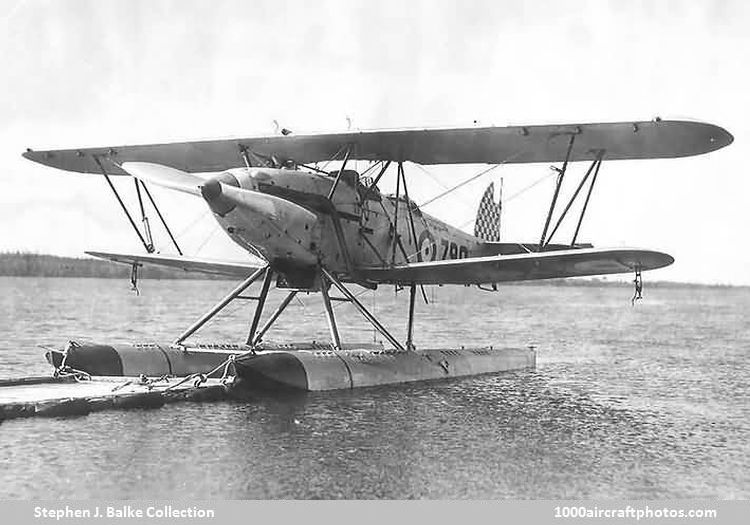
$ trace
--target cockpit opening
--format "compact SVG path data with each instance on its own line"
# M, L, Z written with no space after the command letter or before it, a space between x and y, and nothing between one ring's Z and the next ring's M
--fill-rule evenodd
M416 203L410 199L407 199L404 195L400 195L398 198L399 203L404 203L408 205L412 212L414 214L421 217L422 215L421 211ZM390 201L395 205L396 201L396 195L386 195L386 198Z

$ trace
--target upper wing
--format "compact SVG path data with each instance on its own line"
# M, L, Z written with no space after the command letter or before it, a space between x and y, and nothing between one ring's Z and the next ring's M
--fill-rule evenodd
M674 262L673 257L660 252L636 249L575 249L549 252L506 255L407 264L389 268L369 268L360 272L361 277L382 283L419 284L476 284L596 275L632 272L636 269L649 270L666 266Z
M229 139L148 145L24 152L24 157L43 164L65 170L86 173L100 173L93 156L110 157L118 164L126 162L147 162L165 165L189 172L215 172L244 165L240 152L244 148L268 157L305 163L329 160L349 144L352 148L349 159L368 160L411 161L419 164L520 163L557 162L565 159L570 135L575 134L576 138L570 161L593 160L601 150L605 151L604 159L636 159L681 157L706 153L726 146L732 142L733 136L722 128L706 122L658 121L449 129L413 129ZM107 163L106 167L109 174L126 175L115 163Z
M264 261L251 262L231 261L222 261L183 256L152 254L124 254L101 252L87 251L86 254L111 261L129 264L150 264L175 268L202 273L243 277L247 276L252 272L267 265Z

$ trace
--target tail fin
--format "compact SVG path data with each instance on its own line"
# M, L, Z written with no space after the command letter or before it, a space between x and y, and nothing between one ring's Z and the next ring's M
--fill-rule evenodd
M494 183L490 183L483 196L480 202L475 222L474 231L475 236L486 241L495 242L500 241L500 222L502 205L502 201L494 203Z

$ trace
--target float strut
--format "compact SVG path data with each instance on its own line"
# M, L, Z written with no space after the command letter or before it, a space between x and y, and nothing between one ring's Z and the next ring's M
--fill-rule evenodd
M273 277L273 273L270 268L266 270L264 279L254 314L246 343L248 345L252 345L257 328L260 321Z
M413 328L414 312L415 304L416 288L416 284L412 283L410 287L409 307L409 311L407 329L407 334L406 347L409 351L414 349L413 340Z
M405 349L364 306L333 274L329 273L326 269L321 267L321 271L324 277L328 279L346 298L350 300L365 318L398 350L405 351ZM326 309L330 309L330 304L327 293L325 290L325 283L321 283L323 286L324 301L326 302ZM329 317L332 318L332 311Z
M254 346L260 342L265 334L276 321L299 291L297 290L292 290L286 297L260 330L256 332L250 344Z
M269 267L265 266L257 270L241 283L210 310L194 323L174 341L173 345L179 345L188 337L194 333L239 295L259 278Z
M328 283L325 281L324 276L328 276L327 272L321 268L322 273L321 276L321 292L324 304L327 319L332 339L332 345L335 350L341 350L341 342L332 307L330 298L328 292Z

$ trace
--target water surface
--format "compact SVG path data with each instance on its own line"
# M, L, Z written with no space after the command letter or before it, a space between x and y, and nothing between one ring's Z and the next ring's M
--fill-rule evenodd
M539 346L537 370L434 382L325 393L250 396L230 402L169 405L158 410L105 411L78 418L13 420L0 423L0 498L750 498L750 399L748 353L750 346L750 291L745 288L648 289L643 304L630 308L630 289L609 287L503 286L498 294L457 287L428 289L433 305L419 304L415 343L422 348L460 345ZM232 287L232 283L211 281L143 281L141 296L129 293L127 282L106 279L0 278L0 377L50 373L37 345L59 346L71 338L105 341L169 341ZM303 296L293 303L269 338L281 341L328 340L319 297ZM238 303L196 335L200 341L242 342L249 318L249 307ZM385 288L361 297L401 339L405 330L406 294ZM373 332L348 304L336 309L345 341L373 341ZM273 291L273 303L282 295Z

